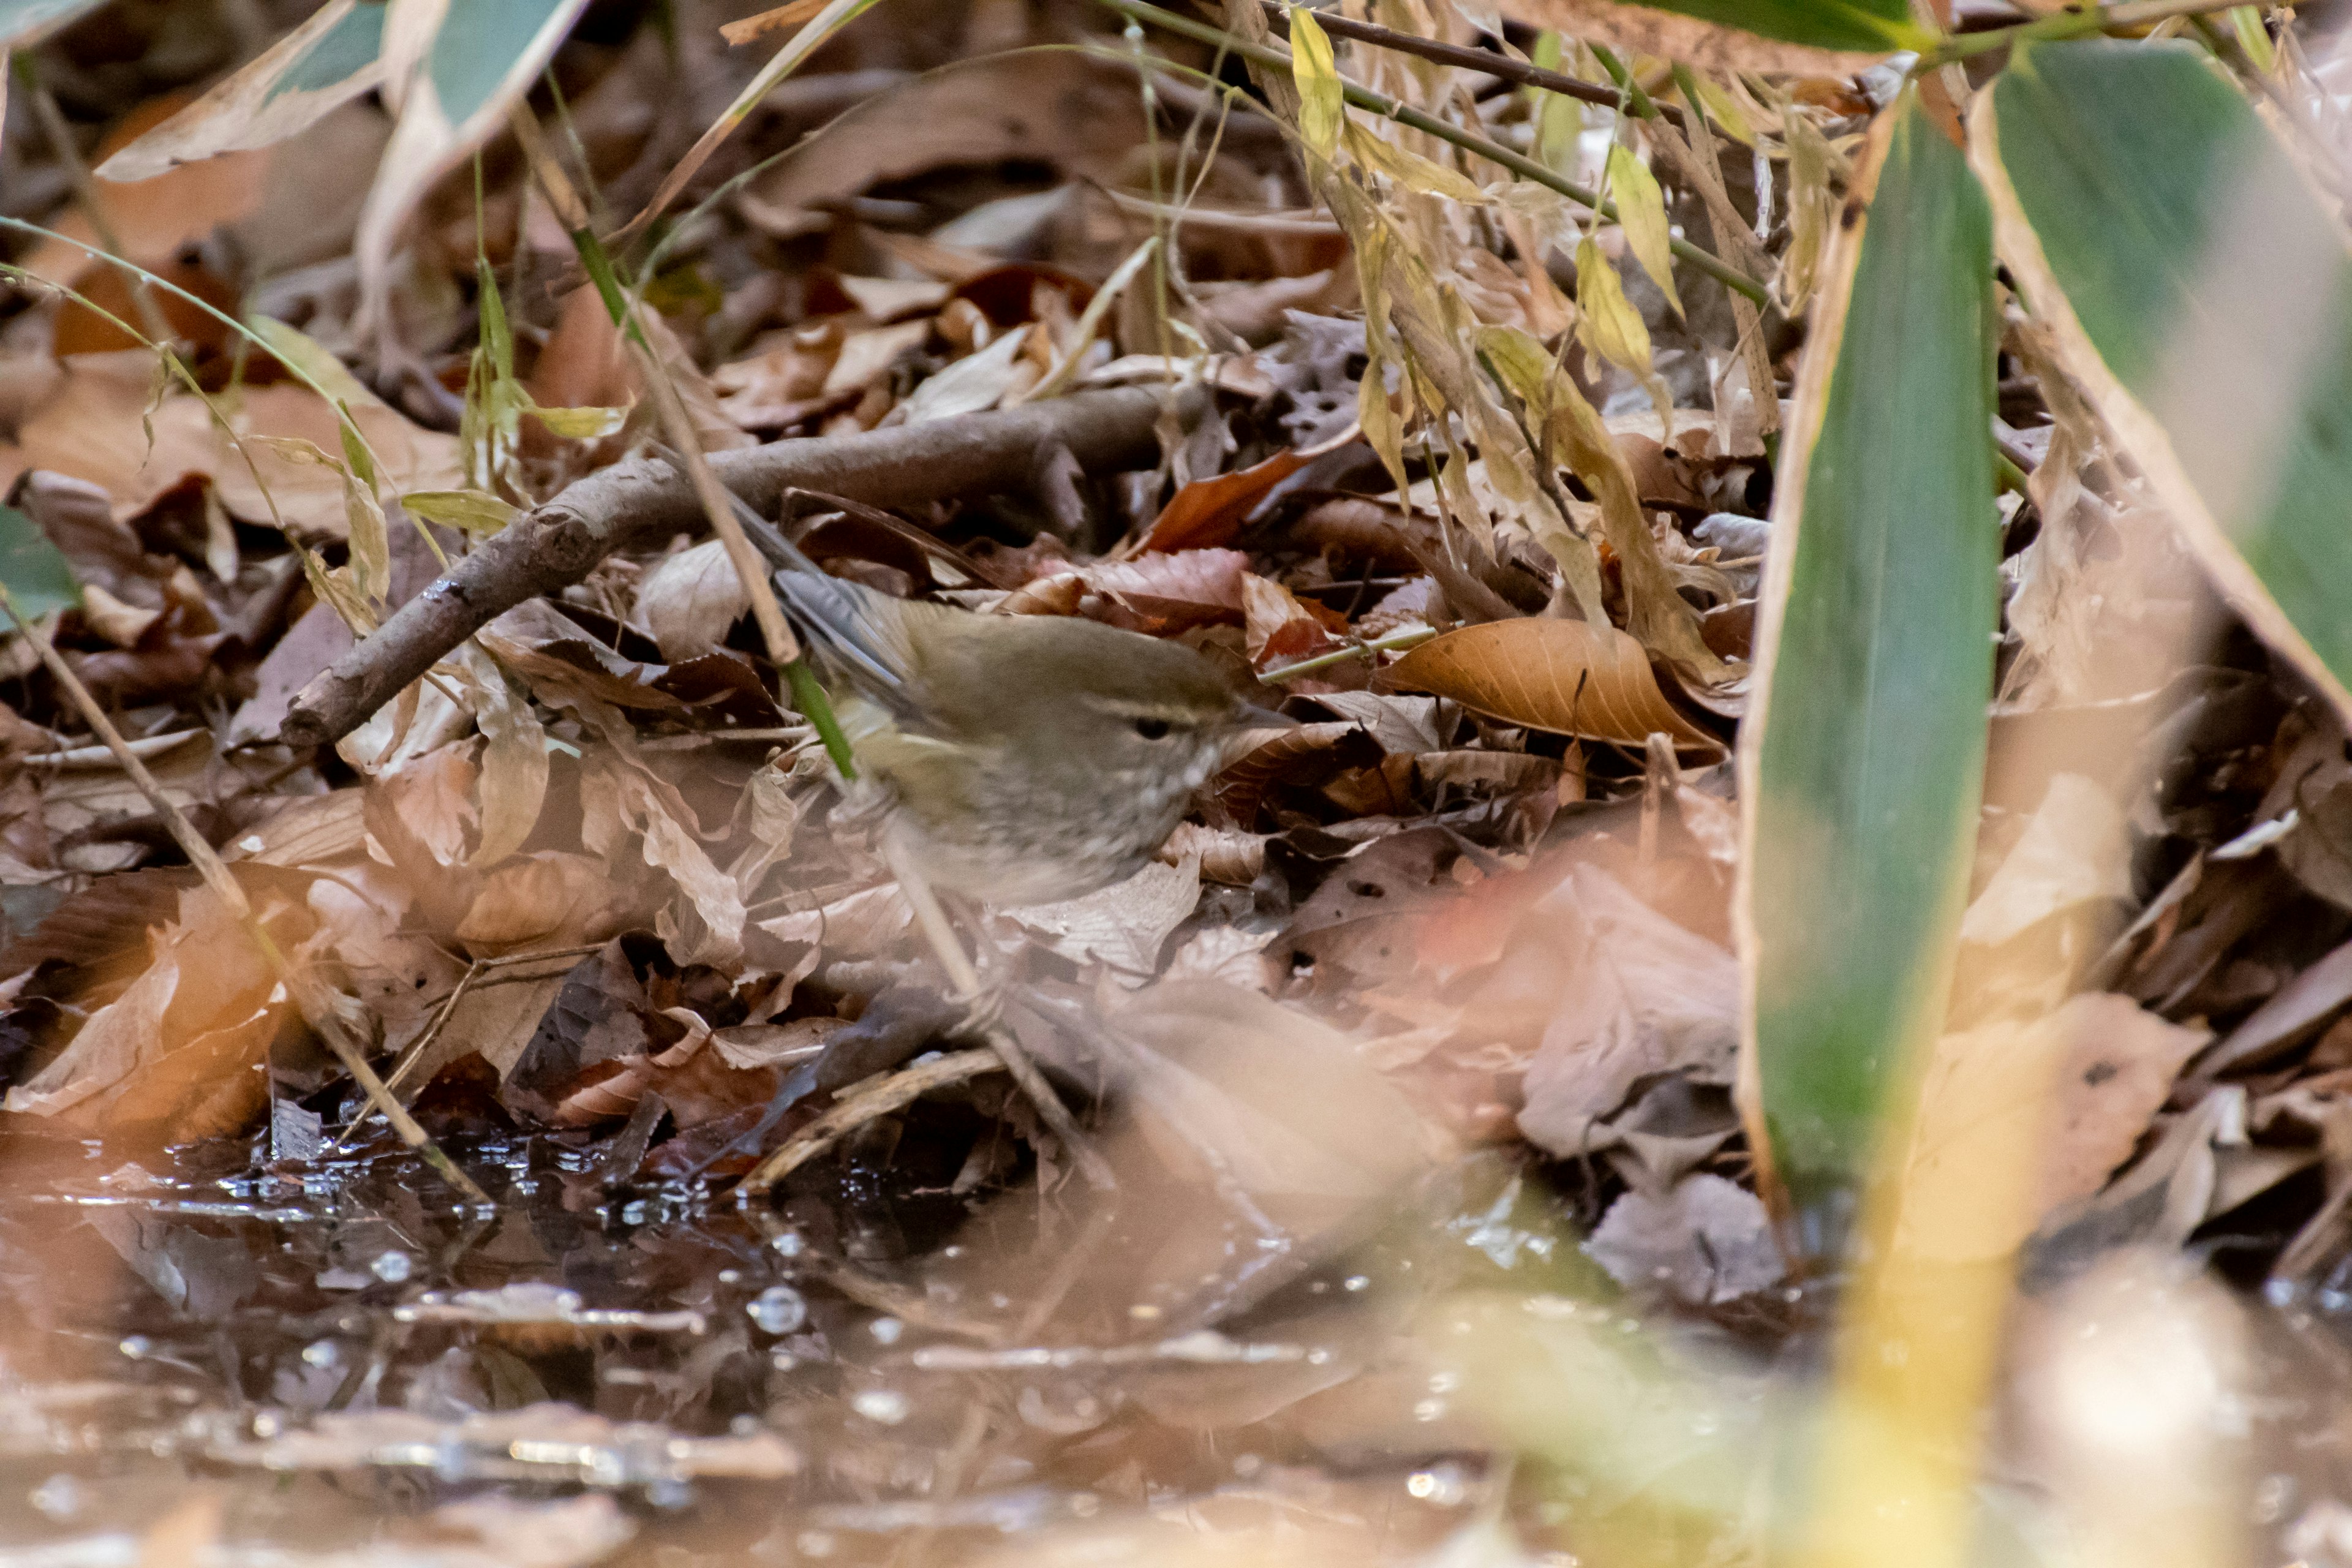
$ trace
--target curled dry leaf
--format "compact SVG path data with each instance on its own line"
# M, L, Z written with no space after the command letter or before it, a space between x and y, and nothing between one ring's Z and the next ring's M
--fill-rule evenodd
M1188 857L1179 864L1151 863L1124 881L1074 900L1003 910L1003 917L1057 954L1076 963L1098 962L1132 976L1148 976L1156 971L1167 937L1193 912L1200 900L1202 877L1199 860Z
M1678 749L1719 756L1725 747L1666 701L1639 641L1619 630L1578 621L1533 617L1461 627L1408 652L1389 672L1398 686L1442 696L1501 721L1588 739L1640 747L1652 732L1670 735Z
M736 620L749 610L749 595L721 541L712 540L666 558L639 582L636 611L667 658L674 662L717 649Z
M1243 579L1246 648L1253 666L1261 671L1312 656L1339 646L1337 636L1348 630L1345 619L1337 613L1300 599L1284 585L1252 573Z
M1143 546L1147 551L1166 552L1229 545L1252 510L1281 482L1310 460L1308 454L1285 449L1246 469L1192 482L1179 490L1151 526Z
M1144 554L1126 562L1106 561L1034 581L1009 595L998 608L1005 614L1085 614L1118 624L1138 623L1158 632L1218 621L1238 623L1245 618L1244 580L1249 576L1247 555L1223 548Z

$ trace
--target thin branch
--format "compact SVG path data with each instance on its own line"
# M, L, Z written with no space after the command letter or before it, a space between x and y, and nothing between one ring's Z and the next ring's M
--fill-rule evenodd
M1619 221L1615 205L1601 195L1507 147L1344 79L1340 80L1346 102L1440 139L1565 196L1611 222ZM1139 0L1098 0L1112 11L1238 55L1266 69L1288 73L1293 63L1287 50L1244 41L1213 25L1199 22ZM1678 237L1669 241L1673 254L1762 306L1770 300L1765 285L1698 247Z
M1317 9L1315 19L1328 34L1528 87L1534 87L1601 107L1621 110L1627 108L1623 90L1546 69L1499 52L1441 42L1370 23L1353 20L1328 9ZM1270 20L1286 19L1288 8L1274 0L1259 0ZM1660 104L1658 112L1676 126L1685 124L1682 110Z
M993 1050L980 1047L940 1057L887 1076L866 1080L765 1159L737 1189L740 1196L762 1194L795 1169L820 1155L848 1132L881 1116L895 1112L933 1089L1004 1069L1005 1065Z
M280 731L286 743L308 747L341 739L477 629L514 605L579 582L605 556L638 539L695 530L704 515L688 482L660 458L619 463L583 478L457 562L447 574L404 605L298 694ZM1158 461L1155 426L1165 405L1158 389L1118 387L990 412L835 437L788 440L709 455L718 479L762 513L772 513L785 489L822 489L883 507L918 505L948 497L1024 493L1033 482L1035 453L1059 442L1088 470L1120 470Z

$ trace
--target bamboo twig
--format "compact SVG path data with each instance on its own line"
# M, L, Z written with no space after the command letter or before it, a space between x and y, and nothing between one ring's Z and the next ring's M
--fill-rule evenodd
M1619 221L1615 205L1598 193L1507 147L1343 79L1342 90L1346 102L1429 134L1564 195L1610 222ZM1245 41L1219 27L1172 13L1141 0L1099 0L1100 4L1119 14L1225 50L1266 69L1287 73L1293 65L1288 50ZM1697 246L1677 237L1669 242L1673 254L1762 306L1770 300L1765 285Z
M492 1201L436 1144L385 1087L367 1061L364 1049L353 1039L316 976L292 963L262 925L244 890L217 853L167 795L45 633L20 615L4 583L0 584L0 608L31 645L95 735L107 746L165 825L207 887L246 931L299 1011L406 1143L468 1201L487 1205Z

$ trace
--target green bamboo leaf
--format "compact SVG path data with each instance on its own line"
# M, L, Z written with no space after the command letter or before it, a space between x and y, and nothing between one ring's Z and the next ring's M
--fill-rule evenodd
M1552 28L1629 52L1683 59L1691 63L1759 70L1806 68L1800 51L1874 54L1928 47L1935 36L1915 21L1908 0L1498 0L1502 13L1538 29ZM1777 50L1757 39L1798 47ZM1814 69L1827 62L1815 54Z
M1984 760L1998 597L1999 531L1989 432L1996 334L1990 212L1960 153L1908 99L1897 111L1867 215L1842 237L1817 316L1776 504L1776 535L1760 609L1757 695L1740 744L1748 848L1738 908L1752 1079L1776 1171L1799 1205L1818 1205L1863 1184L1893 1110L1939 1026L1969 876Z
M0 504L0 578L20 614L29 621L81 603L80 587L69 563L29 516L13 508Z
M2352 263L2341 228L2237 89L2200 52L2187 47L2085 41L2020 49L1972 126L1973 153L1999 216L2001 253L2034 311L2051 323L2065 364L2152 483L2224 593L2256 629L2352 712L2352 531L2345 527L2345 498L2352 493Z
M382 44L386 6L382 0L331 0L303 24L189 105L118 151L96 172L105 180L129 182L157 176L174 164L272 144L307 130L336 107L373 89L383 81Z
M103 0L0 0L0 51L30 47L89 10L95 10Z

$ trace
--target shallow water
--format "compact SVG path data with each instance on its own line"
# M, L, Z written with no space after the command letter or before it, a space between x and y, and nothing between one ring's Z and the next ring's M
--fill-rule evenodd
M133 1563L157 1541L194 1541L193 1561L698 1563L969 1561L1039 1532L1303 1530L1377 1559L1412 1557L1442 1540L1487 1499L1490 1439L1453 1409L1414 1315L1435 1289L1589 1276L1534 1231L1516 1240L1470 1205L1512 1177L1502 1161L1477 1161L1381 1216L1343 1214L1304 1245L1192 1224L1168 1192L1011 1189L970 1205L901 1167L856 1160L775 1207L741 1208L688 1187L606 1191L587 1142L522 1137L458 1147L499 1206L467 1213L406 1155L383 1148L272 1171L238 1141L148 1153L11 1136L0 1188L0 1535L10 1563Z

